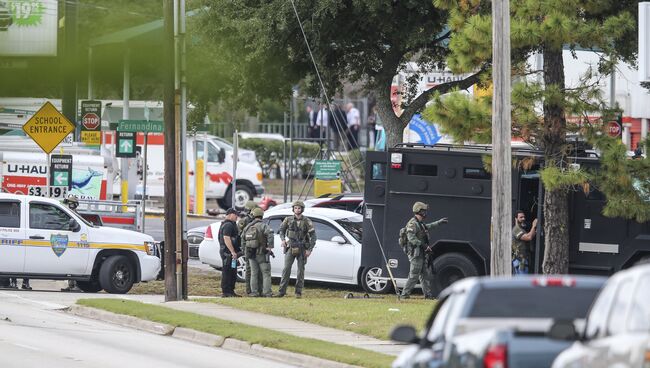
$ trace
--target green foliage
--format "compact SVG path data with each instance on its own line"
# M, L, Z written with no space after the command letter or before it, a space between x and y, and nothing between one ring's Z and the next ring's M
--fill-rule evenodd
M279 165L284 159L284 143L277 140L269 140L253 138L241 139L239 142L241 148L247 149L255 151L258 161L262 167L269 167L275 164ZM314 160L317 156L320 149L319 145L313 143L299 142L294 142L293 147L293 156L303 173L308 173L311 169ZM287 160L289 153L289 145L287 142Z
M540 170L540 177L547 191L565 190L569 190L570 188L588 183L590 176L585 170L581 169L561 168L555 165L549 165Z

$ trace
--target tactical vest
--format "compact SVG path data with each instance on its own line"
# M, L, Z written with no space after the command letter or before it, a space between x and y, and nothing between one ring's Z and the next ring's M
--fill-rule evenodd
M263 224L262 220L255 219L245 227L243 233L242 237L246 248L254 249L263 248L264 246L264 237Z
M304 243L308 242L307 238L309 229L308 230L307 221L304 217L300 220L297 220L293 215L289 220L286 233L286 238L293 242Z

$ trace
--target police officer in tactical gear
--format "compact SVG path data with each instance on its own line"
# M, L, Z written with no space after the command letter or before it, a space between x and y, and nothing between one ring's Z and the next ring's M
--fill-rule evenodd
M441 224L445 224L448 222L447 218L442 218L431 223L424 223L428 209L428 205L421 202L415 202L412 209L414 217L409 220L406 226L407 244L407 253L410 264L409 276L405 286L401 294L401 298L408 299L414 287L419 280L422 287L425 298L433 298L431 285L432 273L430 268L424 265L425 259L425 253L431 251L429 240L429 230Z
M246 226L254 220L252 212L255 208L259 208L255 202L251 200L246 202L244 209L241 214L243 215L239 220L237 224L240 235ZM245 258L245 280L246 294L252 297L252 293L251 284L252 286L251 277L252 272L251 269L251 265L247 256ZM263 283L262 275L259 273L258 281L260 285ZM246 251L244 248L244 253L246 256Z
M222 276L221 285L223 297L240 297L235 293L235 289L237 266L237 259L242 255L240 245L240 237L236 222L239 214L234 208L229 208L226 213L226 218L219 228L218 239L220 246L220 254L222 258ZM232 263L235 263L233 268Z
M295 259L297 259L298 265L298 270L295 288L295 293L297 298L301 298L304 281L304 273L305 265L315 245L316 240L316 236L312 221L303 215L305 204L301 201L295 201L292 206L294 215L286 217L280 226L279 233L285 255L284 262L284 267L281 280L278 297L283 297L286 293L290 277L291 269Z
M537 219L534 219L530 230L527 232L524 230L526 217L524 211L518 209L515 216L515 224L512 231L512 252L513 274L525 274L529 273L529 265L531 249L530 241L536 236Z
M257 207L250 211L253 219L243 230L241 238L246 250L246 256L247 262L250 262L251 272L251 288L252 292L251 296L256 297L262 296L267 297L272 297L271 280L271 272L270 257L272 253L274 238L273 230L265 223L262 220L264 212L261 208ZM263 281L259 283L260 273Z

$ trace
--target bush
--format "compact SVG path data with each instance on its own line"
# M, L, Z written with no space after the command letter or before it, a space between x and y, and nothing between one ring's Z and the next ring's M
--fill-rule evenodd
M239 139L239 147L255 151L258 160L263 169L265 176L269 177L269 171L271 167L279 168L283 164L284 156L284 142L276 140L268 140L256 138ZM316 158L320 148L318 144L302 142L294 142L293 147L293 153L294 159L303 174L309 173L314 160ZM287 142L287 160L289 153L289 145Z

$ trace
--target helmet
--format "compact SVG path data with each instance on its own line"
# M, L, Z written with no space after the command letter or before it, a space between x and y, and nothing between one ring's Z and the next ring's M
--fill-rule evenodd
M251 215L255 218L259 218L263 217L264 213L264 212L261 208L257 207L251 211Z
M304 202L299 200L295 201L292 205L292 207L297 207L295 206L301 207L304 211L305 206Z
M79 203L78 199L75 197L73 196L72 196L65 198L63 201L69 208L74 210L78 207Z
M425 211L428 210L428 205L422 202L415 202L412 209L413 213L417 213L423 210Z
M244 206L246 210L251 211L255 208L257 207L257 205L254 201L250 200L246 202L245 206Z

